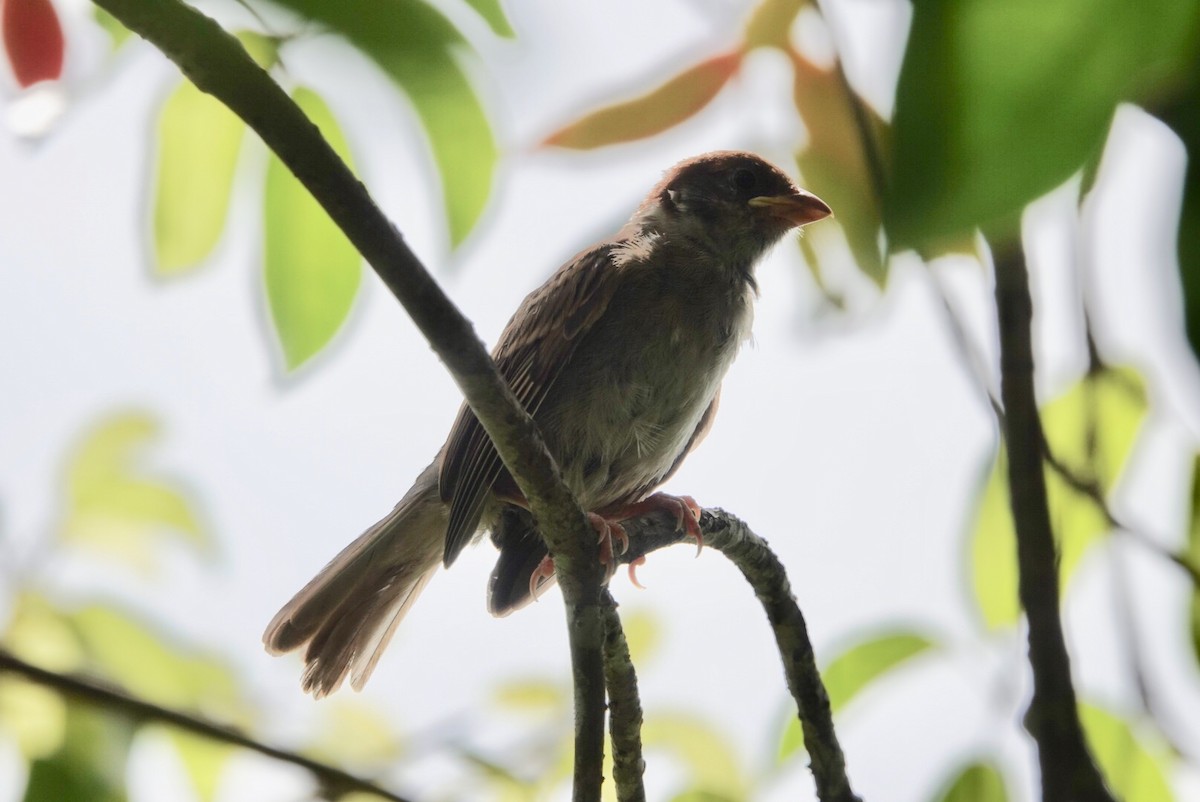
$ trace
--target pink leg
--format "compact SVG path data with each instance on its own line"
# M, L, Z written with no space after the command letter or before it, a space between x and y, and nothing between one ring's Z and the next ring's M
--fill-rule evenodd
M665 510L674 516L677 530L682 531L697 542L697 556L703 549L703 538L699 523L701 508L691 496L674 496L664 493L656 493L641 501L618 508L605 517L623 521L651 513Z
M617 522L594 513L587 513L588 520L599 535L600 561L607 569L608 577L614 573L617 563L614 550L614 539L620 546L622 554L628 550L629 538L623 527ZM541 583L554 576L555 570L553 558L547 555L532 573L530 579L530 595L536 602Z

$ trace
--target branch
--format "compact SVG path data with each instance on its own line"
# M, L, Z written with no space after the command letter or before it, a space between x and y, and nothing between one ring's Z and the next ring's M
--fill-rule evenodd
M149 721L164 724L214 740L251 750L283 762L298 766L311 772L333 799L351 791L366 792L394 802L408 802L408 800L368 780L357 777L335 767L305 757L294 752L270 746L252 739L229 727L210 722L180 711L162 707L136 698L90 679L53 672L27 663L0 647L0 672L8 672L20 675L31 681L55 690L68 697L83 703L99 707L137 722Z
M645 802L646 796L643 781L645 766L642 749L641 732L643 717L638 691L638 682L615 602L606 590L603 595L606 630L604 664L609 703L609 723L613 762L613 775L618 802Z
M1029 623L1029 660L1033 671L1034 693L1024 724L1038 745L1043 799L1049 802L1113 802L1089 753L1082 734L1059 610L1058 557L1052 532L1043 469L1043 436L1034 393L1031 328L1032 306L1025 260L1019 244L1008 242L995 249L996 297L1001 355L1001 393L1005 414L1004 429L1009 453L1008 468L1012 510L1016 526L1019 572L1019 595Z
M739 568L761 602L774 632L788 687L796 703L818 795L821 802L860 802L850 787L844 756L836 736L828 697L819 673L803 616L795 600L784 567L765 541L754 533L743 521L720 509L703 511L700 523L705 545L719 550ZM633 562L652 551L680 542L695 543L676 528L677 524L668 513L657 514L622 523L630 537L630 548L617 558L623 563Z
M523 410L497 371L470 323L446 297L360 183L281 88L250 57L239 42L209 18L177 0L95 0L97 4L169 57L199 89L216 97L253 128L312 194L398 299L445 364L528 501L553 556L565 603L575 685L576 740L574 788L576 800L599 800L602 779L604 683L601 659L604 629L598 600L602 576L597 541L584 515L563 482L531 418Z

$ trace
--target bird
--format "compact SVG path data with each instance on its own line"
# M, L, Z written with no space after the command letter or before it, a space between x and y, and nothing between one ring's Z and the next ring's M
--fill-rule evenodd
M706 436L717 411L722 380L743 341L748 340L758 288L753 271L766 252L789 232L832 215L828 204L796 185L782 170L750 151L716 151L684 160L667 171L617 234L576 254L525 298L504 329L492 353L497 369L538 425L566 483L603 536L608 524L664 507L698 538L698 506L689 498L655 493ZM440 566L449 567L467 544L489 532L500 553L488 585L488 610L501 617L527 604L553 576L552 564L528 506L471 409L463 403L444 446L392 511L342 550L278 612L262 636L268 652L281 654L304 648L303 689L318 698L337 690L348 676L353 689L361 691L400 622Z

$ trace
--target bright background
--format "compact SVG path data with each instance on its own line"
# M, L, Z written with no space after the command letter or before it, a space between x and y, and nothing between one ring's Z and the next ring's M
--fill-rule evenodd
M246 148L227 234L203 269L172 281L151 277L149 204L155 115L179 74L155 49L137 41L107 63L107 42L83 17L85 5L63 3L71 50L64 111L41 137L0 137L0 583L31 582L67 606L100 598L129 606L179 639L230 660L260 712L256 731L272 742L303 744L350 691L316 704L299 692L299 660L266 656L259 641L266 622L342 545L387 511L442 443L460 401L455 387L398 305L369 271L349 322L331 348L294 375L283 375L259 277L262 145ZM983 638L968 584L967 547L977 495L993 462L997 430L984 394L953 339L934 276L961 317L993 388L998 375L989 272L965 256L924 267L914 256L895 258L886 296L853 271L848 256L825 266L850 303L846 312L828 305L790 241L761 265L755 340L730 371L715 431L666 488L736 513L769 540L786 565L821 660L866 634L901 625L924 633L942 645L858 699L838 720L853 782L864 800L925 800L966 758L998 756L1018 799L1032 799L1034 748L1017 726L1029 695L1021 632ZM466 10L455 17L481 55L472 68L505 152L483 224L452 254L419 128L395 89L360 56L327 37L293 47L285 59L290 75L322 92L340 119L370 191L489 344L522 298L575 250L616 229L664 169L683 157L722 147L750 148L785 165L802 125L787 110L788 73L775 54L759 54L696 119L648 141L584 155L535 147L564 122L733 42L747 4L615 1L590 7L538 0L505 5L518 38L500 41ZM1048 399L1078 378L1086 364L1073 259L1082 260L1109 361L1136 364L1148 381L1152 410L1115 503L1120 515L1172 549L1183 541L1186 469L1200 432L1200 376L1184 342L1172 251L1184 150L1163 126L1130 107L1118 114L1092 206L1076 221L1070 187L1042 200L1025 214L1036 291L1039 391ZM414 740L390 784L418 799L495 797L459 784L465 765L439 743L455 741L503 764L529 720L496 708L496 686L533 677L564 684L570 672L558 593L503 621L487 616L483 594L495 552L484 544L436 577L401 628L360 700ZM646 715L684 710L724 734L747 775L773 765L789 704L770 631L748 587L719 553L678 548L654 554L640 572L644 592L619 575L611 584L623 612L647 611L662 629L661 647L639 669ZM1125 537L1090 552L1067 598L1068 636L1081 695L1121 712L1137 710L1116 582L1137 588L1132 627L1174 740L1200 752L1200 676L1186 646L1187 578ZM187 486L217 547L205 561L178 545L151 575L82 553L38 559L59 521L66 455L101 417L143 410L162 424L147 465ZM827 5L850 76L877 109L888 114L909 18L903 2L844 0ZM313 792L304 773L240 754L223 773L216 800L295 800ZM147 736L136 741L129 791L135 801L196 798L164 738ZM763 800L808 798L812 785L801 757L755 793ZM674 757L648 754L649 798L668 798L685 771ZM13 744L0 737L0 800L20 798L22 764ZM1200 800L1200 771L1181 761L1171 777L1178 800ZM808 18L792 34L819 52L824 32ZM1070 237L1080 225L1083 255Z

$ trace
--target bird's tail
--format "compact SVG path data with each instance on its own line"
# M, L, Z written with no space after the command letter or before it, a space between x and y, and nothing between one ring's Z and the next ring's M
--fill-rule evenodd
M280 610L263 633L267 650L278 655L307 645L302 687L319 699L337 689L349 673L352 687L359 691L370 675L396 627L421 592L442 560L448 510L438 496L436 460L418 479L393 511L346 547Z

